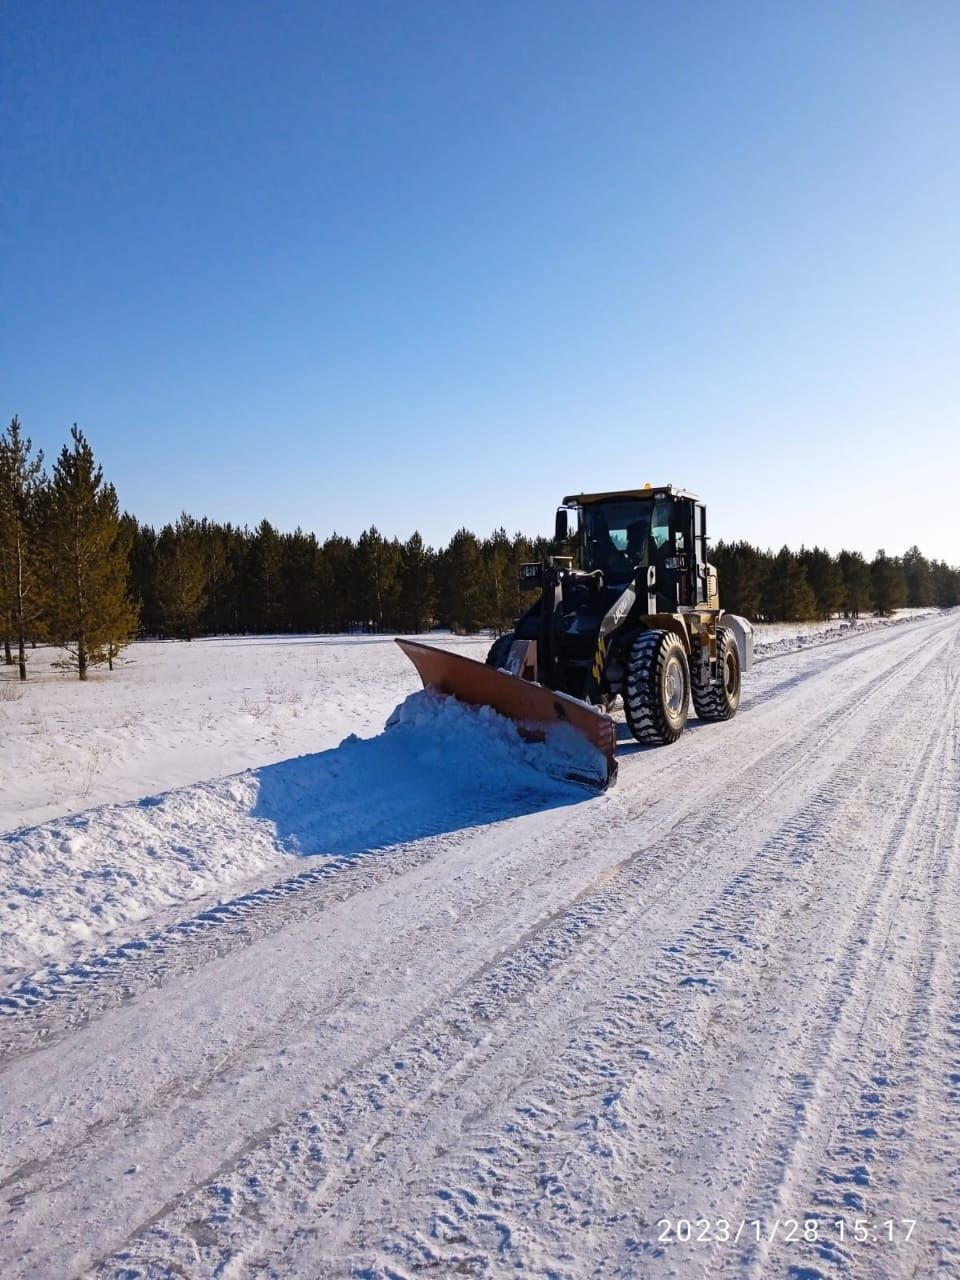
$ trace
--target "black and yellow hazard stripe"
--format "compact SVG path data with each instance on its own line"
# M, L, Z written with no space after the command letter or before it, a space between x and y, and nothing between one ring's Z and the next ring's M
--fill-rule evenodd
M599 683L601 679L605 664L606 647L604 635L600 634L592 668L592 675L595 682Z

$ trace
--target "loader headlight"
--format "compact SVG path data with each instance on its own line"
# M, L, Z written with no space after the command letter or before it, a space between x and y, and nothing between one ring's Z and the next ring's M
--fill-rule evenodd
M541 585L541 567L539 563L526 563L519 566L519 585L521 590L528 590L535 589Z

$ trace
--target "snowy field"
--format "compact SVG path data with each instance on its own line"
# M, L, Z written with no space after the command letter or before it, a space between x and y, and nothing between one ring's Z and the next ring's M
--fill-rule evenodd
M523 745L495 718L416 696L417 674L389 638L258 638L136 644L121 669L81 685L54 672L47 650L31 655L35 678L23 691L0 667L0 1069L2 1096L0 1276L140 1277L678 1276L891 1277L960 1274L960 610L762 633L740 715L728 725L691 725L675 747L648 751L623 738L619 784L601 797L553 778L549 750ZM490 638L437 639L481 659ZM790 1219L817 1219L816 1241L789 1227Z

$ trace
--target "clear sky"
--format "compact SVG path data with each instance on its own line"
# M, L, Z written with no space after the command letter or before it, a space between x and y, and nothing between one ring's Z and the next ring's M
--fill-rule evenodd
M813 4L358 0L70 2L7 0L0 16L0 415L18 414L36 443L55 454L74 420L85 429L127 509L153 524L191 514L357 535L365 525L444 543L458 526L548 531L557 499L567 492L673 481L707 498L714 536L899 552L915 540L931 555L960 560L960 6L952 0Z

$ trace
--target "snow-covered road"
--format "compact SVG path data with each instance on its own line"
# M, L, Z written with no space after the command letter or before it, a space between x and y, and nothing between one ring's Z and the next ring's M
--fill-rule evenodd
M0 1269L4 1277L209 1277L610 1276L895 1277L960 1274L960 620L953 612L766 659L749 678L741 714L728 725L692 725L676 747L646 751L624 741L618 787L598 797L564 787L508 784L499 810L479 759L485 804L466 811L469 777L437 798L429 774L405 776L396 814L429 800L427 820L333 861L267 867L219 906L185 905L17 981L1 1020ZM381 786L374 743L363 763L371 790Z

